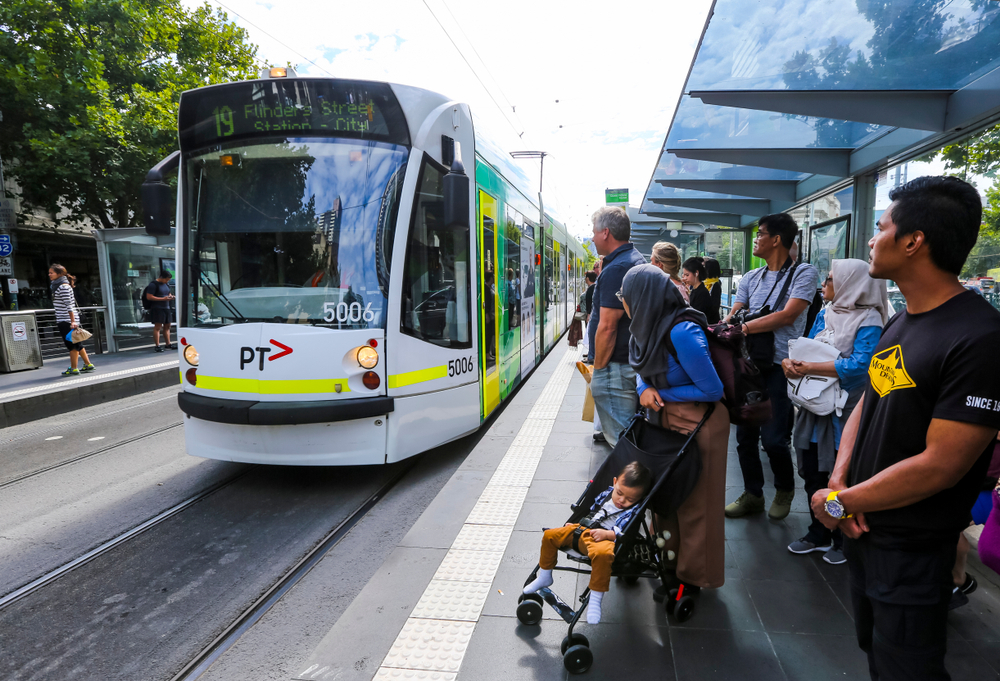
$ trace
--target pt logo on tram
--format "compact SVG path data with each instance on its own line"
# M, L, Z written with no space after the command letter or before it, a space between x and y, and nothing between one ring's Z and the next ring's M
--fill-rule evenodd
M254 362L255 357L259 357L259 365L258 370L263 371L266 354L271 352L273 348L269 347L259 347L255 348L246 346L240 348L240 371L245 370L246 365ZM270 339L270 343L282 349L281 351L266 358L269 361L274 361L292 353L292 348L273 339Z

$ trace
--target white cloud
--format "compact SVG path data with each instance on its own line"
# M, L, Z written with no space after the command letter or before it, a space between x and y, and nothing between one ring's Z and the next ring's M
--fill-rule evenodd
M545 164L546 200L560 205L560 215L574 234L583 237L590 233L589 215L604 202L604 188L629 187L632 203L637 206L646 188L712 1L673 2L628 0L612 3L591 1L509 0L499 3L476 0L388 0L370 5L312 0L225 0L225 6L243 18L229 16L249 32L261 59L277 64L297 63L301 75L387 80L434 90L465 102L504 139L498 140L507 149L536 149L550 152ZM501 106L497 106L432 15L428 4ZM201 0L183 0L187 6L197 6Z

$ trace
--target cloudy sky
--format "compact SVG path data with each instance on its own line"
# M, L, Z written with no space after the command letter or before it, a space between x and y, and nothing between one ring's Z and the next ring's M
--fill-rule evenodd
M382 80L427 88L468 103L507 150L544 150L546 206L553 202L572 233L584 238L590 234L589 215L604 202L604 188L628 187L631 205L638 205L646 189L711 4L711 0L606 2L551 0L383 0L373 3L307 0L211 0L248 32L260 59L280 66L291 61L302 75ZM191 8L201 3L197 0L183 0Z

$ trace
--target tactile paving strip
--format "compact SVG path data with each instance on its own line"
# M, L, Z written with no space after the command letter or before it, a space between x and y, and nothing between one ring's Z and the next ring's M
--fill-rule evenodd
M425 670L390 668L380 668L375 675L374 679L378 681L454 681L457 677L457 673L449 672L441 672Z
M455 581L492 583L499 565L503 557L503 551L457 550L453 547L446 555L433 578L442 580Z
M451 550L458 550L500 551L501 556L506 548L513 527L508 525L479 525L465 524L454 541Z
M491 587L491 583L471 582L432 579L411 614L410 618L425 618L477 622Z
M484 491L375 675L376 680L411 680L454 681L490 589L544 448L548 440L579 355L578 349L568 349L560 361Z
M520 513L523 502L528 490L527 487L509 487L488 485L466 520L467 524L514 525Z
M409 618L382 664L383 667L388 667L457 673L475 626L475 622L464 622Z

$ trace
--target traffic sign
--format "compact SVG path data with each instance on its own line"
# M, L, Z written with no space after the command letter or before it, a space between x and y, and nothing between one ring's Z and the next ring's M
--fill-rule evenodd
M13 271L12 262L10 258L6 258L0 257L0 276L9 276L13 275Z
M6 243L0 242L0 257L6 257L11 255L14 251L13 247L10 243Z
M16 225L16 213L14 209L14 204L13 200L0 198L0 230L6 230L13 229Z
M0 243L10 243L10 236L6 234L0 234Z

